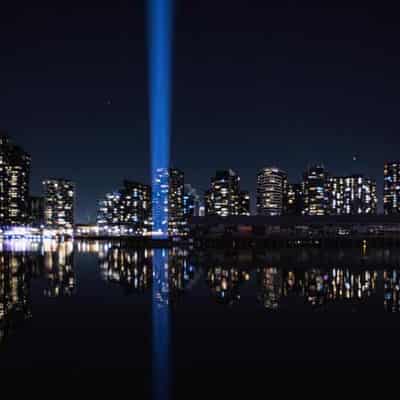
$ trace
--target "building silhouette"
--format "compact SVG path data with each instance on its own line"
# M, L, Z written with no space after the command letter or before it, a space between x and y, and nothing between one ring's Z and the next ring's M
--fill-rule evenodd
M315 165L306 170L303 175L303 209L302 214L309 216L321 216L329 214L328 193L328 173L322 165Z
M150 186L138 182L125 180L123 184L123 188L116 192L107 194L104 199L100 202L97 217L97 222L100 228L106 233L141 235L151 231L151 190Z
M171 236L180 235L185 231L186 227L184 204L184 174L181 170L174 168L163 168L158 170L157 175L154 182L152 204L153 210L152 214L153 218L153 231L164 234L168 233Z
M113 193L107 193L104 198L99 202L99 206L97 214L97 224L102 228L106 230L111 229L112 231L114 227L119 227L122 223L121 200L121 192L115 192Z
M250 200L249 193L240 190L240 177L231 169L227 170L221 170L217 171L215 176L211 180L211 188L205 192L205 210L206 216L210 216L214 215L221 216L248 215L250 214Z
M287 173L275 167L270 167L268 168L264 168L257 174L257 212L259 215L276 216L282 215L286 213L285 207L287 203Z
M128 226L132 233L139 234L146 233L151 231L151 190L150 186L137 182L124 180L124 186L121 192L122 216L122 224Z
M196 190L197 189L193 188L190 184L185 184L184 187L184 211L185 219L188 219L194 216L199 216L200 214L201 201L200 196Z
M74 210L75 186L73 182L63 179L48 179L43 182L44 192L44 204L45 226L49 229L63 231L69 231L73 229L74 225Z
M384 166L384 213L388 215L389 214L395 214L400 213L400 161L395 161L393 162L386 162Z
M0 133L0 226L12 226L25 225L29 222L28 213L29 184L31 159L29 155L19 147L13 144L7 135Z
M333 215L346 215L369 214L375 214L377 210L376 182L362 175L351 175L353 176L339 177L330 177L328 186L329 206L329 212Z
M285 210L285 214L288 215L298 216L302 215L303 207L304 209L303 189L301 184L288 184L287 194L285 199L286 201Z
M29 213L28 211L29 217L29 222L31 226L36 227L40 227L44 225L44 221L45 215L44 211L45 209L45 201L44 197L40 196L30 196L29 199Z

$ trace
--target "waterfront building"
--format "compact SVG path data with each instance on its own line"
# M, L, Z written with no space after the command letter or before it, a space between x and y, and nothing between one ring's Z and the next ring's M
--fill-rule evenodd
M215 176L211 180L211 186L205 195L205 212L207 216L215 215L224 217L238 215L249 215L249 194L240 190L240 177L231 169L227 170L221 170L217 171Z
M303 206L303 192L301 184L288 184L287 190L287 194L285 198L286 202L285 209L285 214L288 215L298 216L302 214Z
M323 165L316 165L310 167L304 172L303 177L302 189L303 193L303 209L302 214L309 216L321 216L329 214L328 185L328 174Z
M376 182L361 175L351 175L353 176L339 177L330 177L328 186L329 208L330 215L350 215L371 214L375 214L377 210Z
M274 167L268 167L270 168L265 168L260 171L257 176L257 212L259 215L274 216L279 216L285 214L285 210L287 191L287 174L278 168Z
M105 234L118 235L122 234L127 235L141 235L151 231L151 190L150 186L137 182L125 180L122 189L116 192L106 194L105 198L100 202L97 217L97 223L101 231Z
M239 215L248 216L250 215L250 193L247 191L240 191L239 200Z
M62 233L70 233L74 226L74 211L75 189L74 183L68 180L62 179L48 179L43 182L44 190L44 206L45 226L47 229L60 231Z
M45 201L44 197L40 196L30 196L29 199L28 212L29 218L29 222L32 227L38 228L44 225L45 215Z
M155 179L153 190L153 199L152 203L153 209L153 231L159 234L166 233L171 236L180 235L185 232L186 226L184 204L184 173L180 170L173 167L168 169L160 169Z
M0 226L17 226L26 225L28 222L28 216L29 182L31 158L23 149L13 144L7 135L0 133Z
M124 187L121 193L121 210L122 224L129 227L131 233L140 235L151 231L151 190L150 186L137 182L125 180L124 183Z
M121 193L117 192L107 193L104 198L99 202L99 206L97 214L97 223L101 229L106 231L110 230L110 233L115 229L119 230L122 223L121 197Z
M396 214L400 213L400 161L393 161L391 162L386 162L384 166L384 213L388 215L389 214Z
M194 216L198 216L200 215L200 211L201 203L200 196L196 190L197 189L193 188L190 184L185 184L184 187L184 195L183 199L184 207L184 212L185 220L189 220L188 219Z

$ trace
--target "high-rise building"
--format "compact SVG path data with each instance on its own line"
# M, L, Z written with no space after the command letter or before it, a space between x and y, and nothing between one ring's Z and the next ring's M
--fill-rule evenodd
M121 196L121 192L115 192L113 193L107 193L104 198L104 199L99 202L99 206L97 216L97 223L101 228L110 229L113 227L119 228L122 223L123 218L122 217Z
M249 197L247 192L240 191L240 177L232 170L230 169L225 171L221 170L216 172L216 176L211 179L211 187L207 192L206 190L205 199L206 215L230 216L241 215L249 215Z
M388 215L389 214L395 214L400 213L400 161L395 161L393 162L386 162L384 166L384 213Z
M287 191L287 174L283 171L275 167L268 167L270 168L265 168L260 171L257 176L257 212L259 215L276 216L285 214L285 210Z
M303 206L303 199L302 184L288 184L287 194L286 199L285 214L288 215L298 216L302 214Z
M8 136L4 134L0 134L0 226L11 226L24 225L28 223L28 209L29 187L30 165L31 161L30 156L19 147L12 144Z
M62 231L66 233L73 229L74 223L74 209L75 185L71 181L63 179L48 179L43 182L45 203L45 225L47 229Z
M126 180L122 189L117 192L106 194L105 198L100 202L97 217L97 223L101 229L111 233L120 234L141 235L151 231L151 190L150 186L137 182Z
M167 233L172 236L181 234L185 231L184 204L184 173L178 169L174 168L167 169L160 169L155 179L153 190L153 197L152 201L153 211L153 230L157 232L166 234Z
M248 216L250 215L250 193L247 191L240 191L239 200L239 215Z
M185 219L187 220L192 217L195 216L199 216L200 212L201 202L200 197L197 191L189 184L185 184L184 187L184 211Z
M40 227L45 224L44 223L44 217L45 201L44 197L36 196L30 196L29 201L29 222L31 226L36 227Z
M311 216L320 216L327 215L329 211L328 204L328 174L323 165L316 165L307 169L303 175L303 210L301 214Z
M151 231L151 190L150 186L138 182L128 181L124 181L124 187L121 193L122 219L123 224L128 226L136 234L142 234Z
M335 215L350 215L371 214L375 214L377 210L376 182L361 175L351 175L353 176L339 177L330 177L329 180L328 190L329 204L329 213Z
M169 229L169 233L173 235L177 234L181 234L185 226L184 211L184 173L178 169L174 168L169 168L169 186L168 213Z

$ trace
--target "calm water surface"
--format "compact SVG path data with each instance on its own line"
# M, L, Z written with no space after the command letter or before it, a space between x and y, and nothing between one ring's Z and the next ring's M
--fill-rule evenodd
M194 251L179 249L135 249L109 243L55 242L38 243L16 241L3 243L0 258L0 367L126 367L151 372L153 391L162 393L172 380L171 375L190 370L214 368L255 368L274 365L288 366L376 363L386 364L400 360L400 313L400 252L396 250L356 249L336 250L298 249L263 253L211 251Z

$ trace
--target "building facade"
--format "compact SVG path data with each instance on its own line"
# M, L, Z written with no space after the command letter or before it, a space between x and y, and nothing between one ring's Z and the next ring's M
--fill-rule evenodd
M184 216L184 174L181 170L174 168L169 168L169 182L168 205L168 230L170 235L181 235L186 228L186 222Z
M217 171L215 176L211 180L211 187L205 194L205 214L208 216L214 215L226 217L236 215L248 215L250 211L249 208L249 194L240 190L240 177L232 170L230 169L225 171Z
M185 220L187 220L192 217L201 215L200 214L201 201L200 196L196 190L189 184L185 184L184 187L184 212Z
M285 211L287 192L287 174L278 168L274 167L268 167L270 168L265 168L260 171L257 176L257 212L259 215L278 216L285 214L286 210Z
M120 196L121 202L121 210L122 224L128 226L132 233L137 234L145 234L151 231L151 190L150 186L137 182L124 180L124 186Z
M150 186L137 182L124 180L123 188L117 192L106 194L105 198L100 202L97 217L97 223L103 234L114 234L139 235L146 234L151 231L151 190Z
M163 169L158 171L153 184L153 195L152 204L153 210L152 214L153 226L153 231L157 235L168 235L173 236L180 235L185 232L186 228L184 204L184 173L180 170L175 168Z
M32 227L36 227L37 228L43 226L45 222L45 201L44 197L38 196L30 196L29 199L29 223Z
M0 226L12 226L25 225L29 223L29 190L30 168L31 160L30 156L19 147L14 145L6 134L0 134Z
M74 183L68 180L62 179L48 179L43 182L44 190L44 204L45 228L67 233L73 229L74 225L74 211L75 189Z
M247 191L242 191L244 190L240 191L239 200L239 215L245 216L249 216L250 214L250 193Z
M303 195L302 184L288 184L287 194L286 199L285 214L288 215L298 216L302 215L303 207L304 209L303 202Z
M328 174L323 165L316 165L309 168L304 172L303 177L302 189L303 195L303 207L302 214L308 216L321 216L330 214L329 213L328 184Z
M384 166L384 213L387 215L392 214L396 214L400 213L400 161L395 161L393 162L386 162Z
M354 215L375 214L377 211L377 205L376 182L361 175L351 175L353 176L339 177L330 177L329 180L328 190L329 202L329 213L332 215Z
M104 198L99 202L99 206L97 214L97 223L99 227L105 230L111 229L111 231L113 227L119 227L122 223L121 192L115 192L113 193L107 193Z

